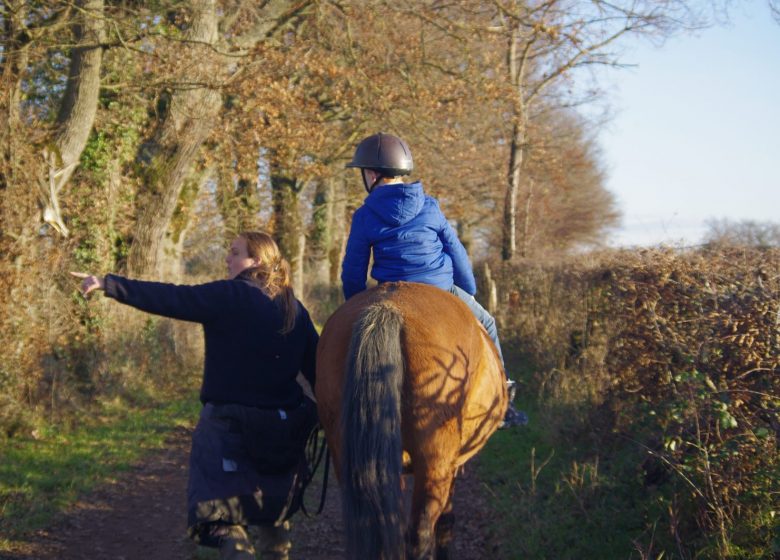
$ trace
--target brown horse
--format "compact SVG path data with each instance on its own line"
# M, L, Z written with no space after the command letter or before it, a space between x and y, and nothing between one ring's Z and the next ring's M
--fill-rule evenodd
M494 345L466 305L452 294L428 285L401 282L387 283L354 296L334 313L325 325L318 345L316 394L319 413L341 488L348 558L364 560L428 559L435 548L437 558L448 558L447 546L452 532L452 495L456 470L479 451L502 421L507 405L505 377ZM408 526L403 511L402 470L414 476L411 511Z

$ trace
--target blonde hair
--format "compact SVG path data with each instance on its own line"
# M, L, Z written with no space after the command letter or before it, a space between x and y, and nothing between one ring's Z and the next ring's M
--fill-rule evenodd
M248 256L258 262L257 266L248 269L244 272L276 303L283 315L283 326L279 333L286 334L293 330L297 313L297 304L291 283L291 274L289 262L283 257L277 244L268 233L257 231L242 232L238 235L246 242Z

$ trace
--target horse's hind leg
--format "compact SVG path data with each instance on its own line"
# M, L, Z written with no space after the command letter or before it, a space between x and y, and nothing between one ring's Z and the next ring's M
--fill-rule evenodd
M454 481L450 486L450 490L446 505L435 526L435 560L450 560L451 556L450 551L451 544L453 540L454 524L453 499L455 486Z
M435 530L438 521L450 502L451 491L454 473L416 473L412 500L411 517L408 535L408 542L407 557L411 560L429 560L433 552L436 539Z

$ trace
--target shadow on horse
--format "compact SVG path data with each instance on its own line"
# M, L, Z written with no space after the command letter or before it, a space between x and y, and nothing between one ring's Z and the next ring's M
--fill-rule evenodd
M481 449L502 421L507 405L505 377L494 345L466 305L455 296L440 289L418 283L386 283L352 297L331 316L323 329L318 348L316 393L318 410L340 483L348 558L363 560L427 559L435 552L437 559L448 558L448 546L452 536L452 497L457 469ZM414 480L410 517L405 516L401 473L412 473Z

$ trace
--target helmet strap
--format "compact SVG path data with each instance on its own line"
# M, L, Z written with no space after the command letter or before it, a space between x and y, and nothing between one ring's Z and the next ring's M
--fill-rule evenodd
M380 181L382 178L382 174L377 174L376 178L370 186L366 178L365 168L361 168L361 177L366 191L369 195Z

